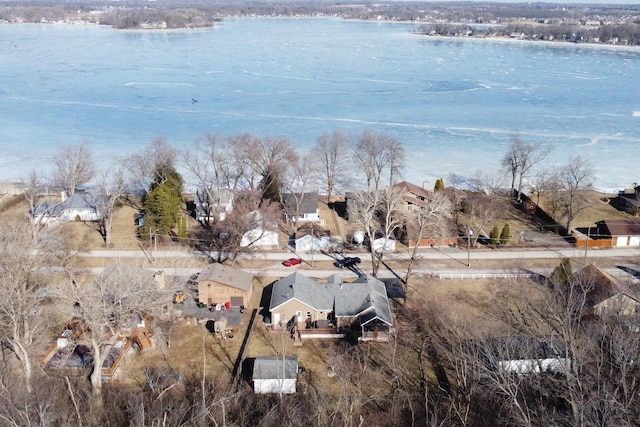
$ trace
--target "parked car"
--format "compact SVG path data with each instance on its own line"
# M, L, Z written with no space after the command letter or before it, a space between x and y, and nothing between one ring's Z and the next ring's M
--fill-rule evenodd
M302 259L298 258L291 258L282 262L283 265L287 267L298 265L302 263Z
M355 266L361 262L361 259L358 257L345 257L345 258L338 260L334 263L335 266L339 268L347 268Z

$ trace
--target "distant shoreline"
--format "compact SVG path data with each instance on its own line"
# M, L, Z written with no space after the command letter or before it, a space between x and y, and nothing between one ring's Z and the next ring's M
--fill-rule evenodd
M640 45L636 45L613 43L599 43L583 41L559 40L536 40L512 37L501 35L496 36L488 35L480 35L458 36L435 34L423 34L410 30L410 34L420 37L439 39L462 40L475 40L502 41L506 42L566 46L571 45L583 47L622 49L627 49L631 51L637 51ZM63 21L39 22L14 22L0 21L0 25L69 25L73 26L82 25L104 27L119 31L149 31L153 32L170 31L182 31L205 30L215 28L215 24L199 26L183 27L170 27L162 28L154 26L143 26L124 28L118 28L114 26L97 22L70 20ZM413 25L417 27L423 25L437 25L437 23L422 21L382 20L360 19L313 15L303 16L246 16L227 16L214 21L219 25L227 21L250 19L266 19L301 20L305 19L334 20L390 25L394 24ZM463 26L468 24L460 23L449 23L450 26Z

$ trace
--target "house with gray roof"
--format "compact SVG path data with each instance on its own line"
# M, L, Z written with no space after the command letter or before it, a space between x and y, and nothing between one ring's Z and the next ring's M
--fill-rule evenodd
M47 200L37 206L33 212L30 212L30 218L33 223L46 224L50 224L63 223L73 221L100 221L102 216L98 208L99 198L102 196L83 191L76 191L73 195L68 197L63 193L61 202Z
M309 192L307 193L282 193L282 205L287 219L292 219L296 222L320 221L318 192Z
M305 276L297 271L273 284L269 310L272 329L306 330L315 328L319 325L332 327L338 332L345 332L350 329L359 332L360 339L377 338L377 332L388 332L393 323L388 296L383 282L369 275L363 275L351 282L344 282L334 274L322 282Z
M296 392L296 385L298 369L298 357L292 356L266 356L262 357L256 357L254 361L253 372L252 376L253 380L254 392L258 394L272 393L287 394L292 394Z

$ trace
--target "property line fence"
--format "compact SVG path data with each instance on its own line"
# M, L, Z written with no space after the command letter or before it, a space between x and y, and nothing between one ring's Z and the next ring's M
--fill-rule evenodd
M540 274L531 272L523 272L501 273L489 273L475 272L463 273L457 272L455 273L434 273L434 276L440 279L496 279L519 278L536 278L540 277Z

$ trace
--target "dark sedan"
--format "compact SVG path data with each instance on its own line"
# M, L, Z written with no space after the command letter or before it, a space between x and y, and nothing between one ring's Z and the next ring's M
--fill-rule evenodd
M358 265L361 261L362 260L358 257L345 257L345 258L338 260L334 263L335 266L339 268L347 268L352 267Z

